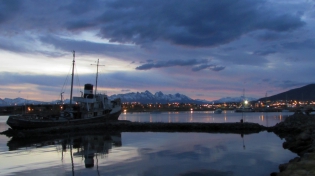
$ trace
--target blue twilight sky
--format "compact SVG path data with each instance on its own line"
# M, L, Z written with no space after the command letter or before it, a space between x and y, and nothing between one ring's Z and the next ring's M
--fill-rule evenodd
M84 83L95 83L96 66L91 66L99 59L101 64L106 66L99 67L99 91L110 95L148 90L153 93L160 91L167 94L182 93L194 99L213 100L228 96L232 97L241 96L245 87L246 96L258 98L279 93L294 88L314 83L315 30L315 0L156 0L66 0L62 1L48 0L0 0L0 98L14 98L19 97L37 100L51 100L58 99L66 79L69 80L72 57L72 50L76 50L76 69L79 79L75 79L75 89L77 94Z

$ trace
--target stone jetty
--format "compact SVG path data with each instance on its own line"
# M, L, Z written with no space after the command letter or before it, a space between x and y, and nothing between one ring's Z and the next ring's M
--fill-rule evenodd
M25 138L46 137L51 136L74 135L91 133L95 133L122 132L200 132L223 133L231 133L244 134L257 133L266 130L267 128L261 125L254 123L243 123L239 122L235 123L161 123L140 122L118 121L107 121L96 123L83 125L67 126L60 126L48 128L38 129L20 130L16 130L10 129L1 133L6 135L10 137L21 138Z

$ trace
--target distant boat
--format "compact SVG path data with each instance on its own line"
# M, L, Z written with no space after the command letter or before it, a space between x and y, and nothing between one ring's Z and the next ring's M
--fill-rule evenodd
M221 114L222 113L222 109L219 108L213 111L215 112L213 113L217 114Z
M254 109L253 108L245 107L239 107L241 108L237 108L236 107L235 112L254 112Z
M103 94L97 94L95 86L95 94L93 94L93 84L85 84L84 89L84 93L79 97L72 97L73 87L73 81L75 57L75 53L73 52L72 78L72 79L71 84L70 103L69 107L64 108L64 110L59 114L61 115L47 116L35 114L30 114L12 115L8 117L7 124L13 129L20 129L43 128L55 126L77 124L84 124L92 122L110 120L117 120L121 112L122 107L120 98L113 100L109 100L107 95ZM72 100L77 102L79 105L73 105Z
M235 109L235 112L254 112L254 109L250 107L248 107L248 103L250 103L246 100L245 95L245 89L243 89L243 97L244 99L242 103L241 107Z

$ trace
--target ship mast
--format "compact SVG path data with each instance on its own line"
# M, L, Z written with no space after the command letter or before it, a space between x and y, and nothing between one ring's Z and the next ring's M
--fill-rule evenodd
M72 101L73 87L73 82L74 72L75 58L75 51L73 51L73 57L72 72L71 84L70 99L70 108L72 105Z
M94 93L96 96L97 89L98 75L98 67L101 66L106 66L104 65L99 65L99 58L97 61L97 64L90 64L92 65L96 65L97 66L96 79L95 89L95 93Z

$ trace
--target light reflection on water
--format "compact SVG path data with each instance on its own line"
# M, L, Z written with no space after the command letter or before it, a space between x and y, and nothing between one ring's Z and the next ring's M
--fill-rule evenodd
M22 141L8 138L0 134L0 175L117 175L190 175L219 175L225 176L256 175L268 175L272 172L278 171L278 165L287 162L296 156L296 155L282 148L282 140L273 133L262 132L257 134L244 135L234 134L202 133L164 133L142 132L133 133L123 132L123 133L77 136L64 139L50 139L38 142L34 141ZM164 119L183 119L187 115L189 119L195 120L203 117L185 113L181 118L181 113L177 113L176 117L168 114L164 118L164 113L160 114L151 114L152 121ZM8 126L0 122L0 131L6 130ZM207 117L218 121L222 117L216 116ZM128 117L128 114L120 116L127 118L135 118L134 116ZM146 118L133 113L138 118ZM224 114L218 114L222 116L223 122L225 119ZM72 167L71 152L73 157L73 171ZM226 115L227 120L231 119L231 116Z
M211 111L186 111L182 112L164 112L157 114L152 114L148 112L137 112L129 113L127 112L120 115L119 120L129 120L135 122L166 122L170 123L179 122L191 122L214 123L235 122L239 122L242 118L246 122L251 122L260 124L266 126L273 126L278 123L284 120L288 116L294 114L291 112L256 112L240 113L236 113L233 111L223 111L222 114L216 114Z

